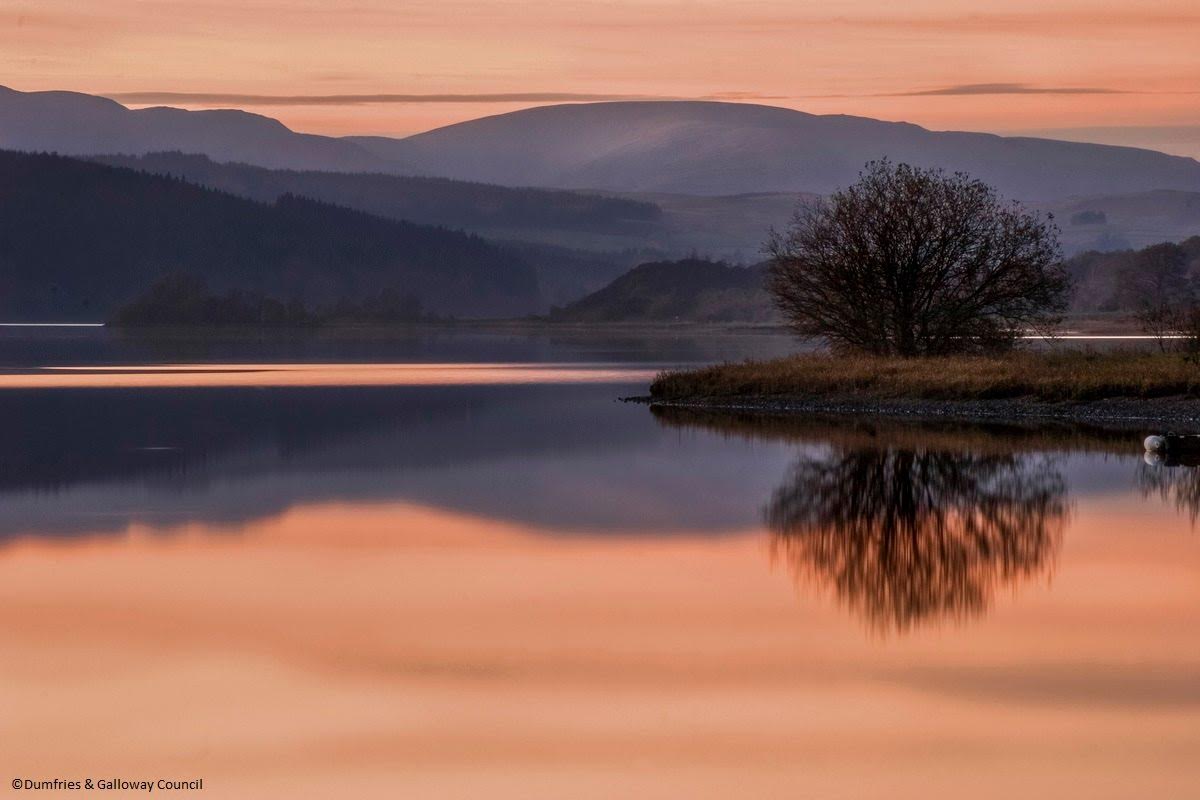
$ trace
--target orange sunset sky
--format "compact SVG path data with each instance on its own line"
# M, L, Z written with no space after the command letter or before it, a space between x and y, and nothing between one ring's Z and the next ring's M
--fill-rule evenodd
M1200 133L1200 8L1194 0L1012 0L1008 2L800 0L416 0L0 0L0 83L21 90L67 89L107 95L132 106L239 107L277 117L295 129L337 135L355 133L406 134L461 120L549 102L633 97L747 99L819 113L847 113L914 122L934 128L1012 131L1084 130L1092 140L1152 141L1187 154Z

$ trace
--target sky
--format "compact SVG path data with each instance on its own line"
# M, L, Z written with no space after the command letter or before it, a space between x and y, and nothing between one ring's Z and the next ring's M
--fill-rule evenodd
M1069 138L1137 144L1200 156L1200 7L1194 0L1013 0L985 3L956 0L538 0L323 0L0 0L0 83L20 90L66 89L110 96L131 106L238 107L276 117L297 130L330 134L407 134L463 120L550 102L638 98L702 98L759 102L819 113L843 113L914 122L931 128L1060 134Z

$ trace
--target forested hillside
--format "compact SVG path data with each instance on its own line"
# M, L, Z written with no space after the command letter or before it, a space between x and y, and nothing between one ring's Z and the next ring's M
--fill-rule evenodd
M116 155L94 157L99 162L181 177L195 183L270 203L283 194L296 194L392 218L465 229L546 229L609 233L635 232L662 215L656 204L587 193L527 188L515 188L438 178L404 176L375 173L344 173L321 171L273 170L243 164L214 162L206 156L163 151L141 156Z
M256 202L172 178L51 155L20 154L0 151L0 318L7 320L101 320L166 274L189 274L202 278L216 292L242 288L284 301L295 300L312 305L361 300L388 289L417 299L428 313L464 316L511 316L535 312L542 303L534 269L519 255L470 234L386 219L288 194L271 203Z

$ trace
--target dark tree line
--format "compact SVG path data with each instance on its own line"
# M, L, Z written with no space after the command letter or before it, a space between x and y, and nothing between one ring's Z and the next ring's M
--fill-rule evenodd
M0 152L0 313L8 320L104 319L165 275L183 272L203 277L218 295L234 289L277 298L295 298L313 308L346 299L356 303L386 287L401 287L434 313L464 316L508 316L533 312L541 303L536 273L521 256L469 234L382 218L290 195L266 205L196 186L182 180L61 157Z
M203 279L193 275L177 274L160 279L147 291L118 310L109 322L118 326L174 325L179 326L250 325L310 326L331 323L413 323L438 319L423 312L420 298L393 288L384 289L357 300L343 299L328 305L312 307L297 299L285 301L253 291L233 289L222 294L214 293Z
M136 156L100 156L95 161L180 177L195 183L269 203L284 194L296 194L391 218L455 228L543 228L617 233L660 219L662 210L653 203L581 192L528 188L517 188L431 177L312 171L274 170L242 164L221 164L201 155L167 152Z
M1143 331L1157 338L1160 348L1166 350L1181 346L1194 348L1200 333L1200 237L1194 237L1179 243L1161 243L1138 250L1082 253L1065 264L1082 290L1075 303L1080 309L1116 312L1132 312ZM1184 339L1173 342L1167 337L1182 335Z

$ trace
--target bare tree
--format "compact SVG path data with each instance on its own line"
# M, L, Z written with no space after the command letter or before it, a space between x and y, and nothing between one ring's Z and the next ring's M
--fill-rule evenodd
M885 161L870 162L856 184L821 201L800 205L788 232L773 233L766 247L771 260L767 285L778 306L799 334L825 336L836 346L875 354L911 356L1000 350L1010 347L1025 328L1048 330L1065 306L1069 288L1053 222L1001 202L991 186L960 173L948 174Z

